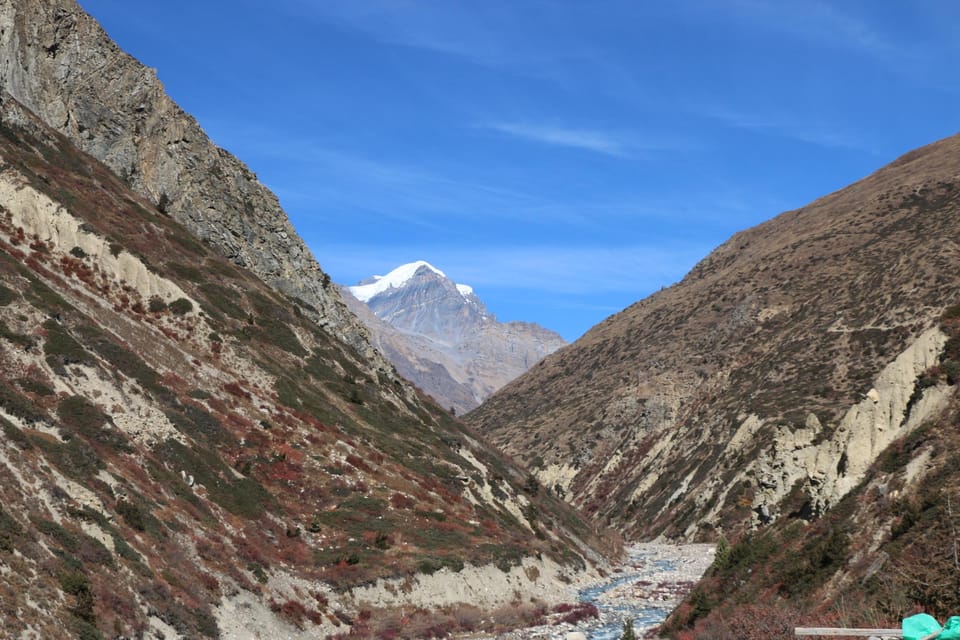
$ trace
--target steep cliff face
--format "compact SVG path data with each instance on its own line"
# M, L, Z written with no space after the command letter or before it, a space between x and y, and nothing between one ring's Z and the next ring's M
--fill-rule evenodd
M371 351L362 327L345 308L340 296L294 229L276 198L240 160L214 145L197 123L168 97L154 72L123 52L74 0L8 0L0 5L0 87L76 145L104 163L141 195L183 224L192 233L238 265L248 268L277 290L304 301L305 311L329 330L369 356Z
M573 598L569 584L602 563L595 530L472 432L384 368L319 328L299 305L215 252L6 94L0 104L0 601L0 628L10 637L268 637L388 636L420 637L505 623L489 617L518 592L548 602ZM458 594L437 601L435 593Z
M960 468L956 453L960 447L960 400L953 385L943 410L885 448L863 474L860 482L825 515L808 524L795 514L724 545L710 571L668 621L665 635L687 639L789 637L796 626L898 628L901 620L921 609L944 622L960 608L960 593L957 589L958 505L960 498ZM799 513L804 498L799 491L786 501Z
M413 382L444 406L462 414L474 408L495 391L527 370L543 358L566 344L561 336L534 323L516 322L500 323L469 286L454 283L441 271L423 261L400 266L388 275L364 284L345 288L344 297L348 305L368 327L375 345L382 350L402 375Z
M497 443L535 469L542 482L602 519L636 536L714 537L717 528L730 532L788 515L781 503L787 495L805 495L797 509L810 518L837 503L857 483L884 446L942 411L946 385L919 384L928 369L938 363L946 339L936 326L944 308L960 300L960 275L954 267L960 235L960 139L953 137L913 152L852 186L731 238L693 269L683 281L617 314L495 395L467 419Z

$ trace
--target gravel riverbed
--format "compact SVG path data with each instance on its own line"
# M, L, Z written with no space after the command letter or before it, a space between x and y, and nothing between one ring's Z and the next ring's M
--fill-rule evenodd
M604 581L582 588L579 593L579 601L595 603L600 614L598 619L588 619L576 625L563 624L523 629L487 638L501 640L617 640L621 636L624 620L632 619L637 636L642 637L660 624L709 567L714 559L714 545L702 544L679 545L659 543L637 543L629 547L626 559Z

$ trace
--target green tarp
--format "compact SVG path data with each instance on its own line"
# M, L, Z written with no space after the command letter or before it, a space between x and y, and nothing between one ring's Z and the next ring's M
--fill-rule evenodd
M942 627L935 618L927 614L918 614L902 620L902 631L904 640L920 640L938 632L937 640L960 640L960 616L953 616L947 620L946 626Z
M960 616L953 616L948 619L942 633L938 636L938 640L960 640Z

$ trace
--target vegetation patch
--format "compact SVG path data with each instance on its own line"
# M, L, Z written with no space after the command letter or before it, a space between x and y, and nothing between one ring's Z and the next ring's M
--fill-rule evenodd
M16 547L16 541L20 540L22 533L22 528L15 519L5 512L2 506L0 506L0 551L8 552L13 551Z
M191 301L185 298L178 298L169 304L169 309L175 316L182 316L193 311L193 305Z
M13 290L9 288L2 284L0 284L0 306L7 306L19 298L19 295Z
M120 500L116 503L115 508L117 514L121 516L126 524L137 531L145 532L157 537L161 534L162 529L162 525L158 519L152 515L146 502L143 498L134 495Z
M24 348L32 348L36 341L30 336L24 334L20 334L10 330L4 321L0 320L0 337L12 343Z
M0 405L8 414L19 419L28 424L37 423L43 421L46 417L46 412L28 397L23 394L3 380L0 380Z
M270 506L275 504L273 497L255 480L249 477L235 478L232 471L224 464L218 455L211 451L198 446L190 448L175 440L169 439L157 449L161 457L174 467L181 468L195 477L196 481L206 487L211 500L226 510L245 518L257 518Z
M200 289L210 306L207 310L210 315L217 317L227 316L236 320L246 320L248 313L234 302L238 298L238 294L233 290L224 286L208 282L200 285Z
M72 337L61 324L52 320L48 320L42 324L47 333L43 348L48 363L56 370L62 370L63 366L74 364L93 364L90 355L77 340Z
M185 434L193 438L202 438L212 444L231 444L235 441L232 435L219 421L216 417L201 407L191 404L184 404L175 409L169 409L164 412L167 417L176 428Z
M115 428L104 428L108 423L108 417L95 405L85 398L80 396L69 396L60 400L58 407L58 413L62 425L71 432L80 435L92 443L98 443L106 446L115 451L126 453L132 453L133 449L124 434Z
M34 445L44 452L48 460L62 472L73 479L88 481L106 466L104 462L94 449L81 438L72 438L62 444L49 435L41 433L31 433L30 437Z

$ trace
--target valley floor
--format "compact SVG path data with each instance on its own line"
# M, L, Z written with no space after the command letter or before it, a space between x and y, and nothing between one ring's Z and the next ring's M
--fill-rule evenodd
M638 637L658 626L687 593L713 562L715 545L701 544L678 545L661 543L636 543L629 548L625 561L605 580L585 587L579 591L579 601L595 603L599 611L599 619L590 618L576 625L564 624L528 628L494 636L469 636L473 640L614 640L621 637L624 620L632 619Z

